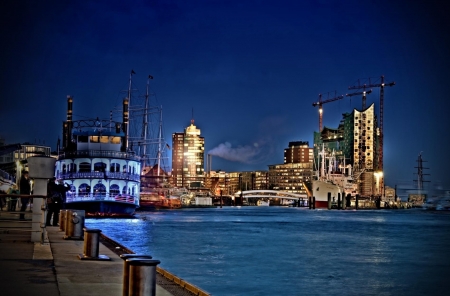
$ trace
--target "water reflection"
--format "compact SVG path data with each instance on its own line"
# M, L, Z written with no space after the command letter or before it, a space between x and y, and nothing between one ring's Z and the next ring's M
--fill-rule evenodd
M383 295L417 295L426 294L437 285L444 283L444 275L450 268L447 251L450 247L450 241L442 236L450 232L450 215L433 215L419 211L314 211L292 208L262 207L241 207L243 208L197 209L141 213L134 219L122 220L107 219L101 220L87 219L87 226L101 229L107 235L115 239L136 252L150 254L161 261L161 266L215 295Z

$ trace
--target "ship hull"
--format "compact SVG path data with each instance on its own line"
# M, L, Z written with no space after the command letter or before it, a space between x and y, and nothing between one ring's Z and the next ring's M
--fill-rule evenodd
M66 203L66 209L84 210L86 217L124 217L124 218L131 217L135 214L136 205L132 204L122 203L111 201L81 201L77 202Z
M318 180L314 180L312 183L312 193L315 199L315 208L328 208L328 195L330 194L331 198L331 202L337 202L340 196L343 201L344 194L342 188L332 183Z

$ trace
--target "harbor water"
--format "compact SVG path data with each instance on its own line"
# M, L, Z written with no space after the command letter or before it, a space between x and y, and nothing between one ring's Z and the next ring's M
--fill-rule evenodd
M226 207L222 208L189 209L148 212L141 212L131 219L86 219L86 227L101 229L103 233L138 253L149 254L161 261L161 267L190 282L213 295L448 295L450 289L447 284L450 270L450 212L430 212L417 209L407 210L367 210L363 211L311 210L300 208L274 207Z

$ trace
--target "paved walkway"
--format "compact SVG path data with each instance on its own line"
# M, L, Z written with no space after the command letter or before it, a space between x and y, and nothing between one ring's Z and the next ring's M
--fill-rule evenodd
M47 227L50 244L45 245L30 242L31 221L18 221L18 214L2 211L0 215L0 294L5 296L12 295L25 295L29 296L40 295L52 296L60 295L64 296L79 295L100 295L117 296L122 295L122 277L123 261L114 253L101 243L99 253L110 257L112 261L99 261L79 260L77 255L83 253L84 241L64 240L63 234L58 227ZM156 295L161 296L173 295L157 284Z

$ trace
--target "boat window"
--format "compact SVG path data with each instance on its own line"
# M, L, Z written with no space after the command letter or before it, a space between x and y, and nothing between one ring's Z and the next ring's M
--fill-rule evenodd
M115 196L119 194L120 194L120 189L119 185L115 184L112 184L110 187L109 194L110 192L110 196Z
M120 170L120 165L117 163L112 163L110 167L110 172L119 172Z
M104 196L106 195L106 188L104 184L100 183L99 183L95 185L93 189L94 189L93 192L94 190L94 195L95 197Z
M85 162L81 162L83 163L80 163L79 172L91 172L91 167L90 163Z
M63 164L62 173L65 174L66 172L66 168L67 170L66 164Z
M99 141L99 137L97 136L90 136L90 142L93 143L98 143Z
M115 137L111 136L110 139L110 143L115 144L120 144L121 142L121 138L119 137Z
M90 186L88 184L84 183L82 183L78 188L78 195L81 196L86 196L90 194Z
M81 135L77 137L77 141L80 143L87 143L88 141L88 136L85 136Z
M127 194L128 193L128 189L127 186L124 186L122 192L122 194Z
M109 143L109 137L107 136L101 136L100 139L100 143Z
M94 171L97 172L105 172L106 168L106 164L102 162L98 162L94 164Z

